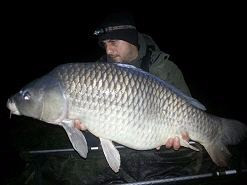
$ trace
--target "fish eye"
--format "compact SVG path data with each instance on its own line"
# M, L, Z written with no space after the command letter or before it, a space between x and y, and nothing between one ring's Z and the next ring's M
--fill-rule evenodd
M29 92L27 91L23 93L23 96L24 100L30 100L31 96Z

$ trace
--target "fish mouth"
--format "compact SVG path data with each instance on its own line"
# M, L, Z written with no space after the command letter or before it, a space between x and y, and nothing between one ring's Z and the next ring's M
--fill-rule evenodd
M15 102L10 98L11 99L8 99L7 103L7 107L10 111L10 117L11 115L11 114L20 115L21 115L19 111L16 106Z

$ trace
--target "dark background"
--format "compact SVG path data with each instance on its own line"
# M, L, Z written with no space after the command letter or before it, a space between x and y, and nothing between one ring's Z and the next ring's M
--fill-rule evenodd
M92 61L101 56L103 50L98 47L97 42L92 33L105 16L112 12L127 10L133 14L139 31L151 35L162 51L170 54L170 59L175 62L182 71L193 96L205 105L210 113L225 117L234 118L247 123L246 115L246 55L246 12L243 5L239 4L183 4L172 5L168 4L153 4L147 3L133 7L130 3L122 6L121 2L115 2L116 6L102 5L94 2L90 5L78 5L60 7L60 3L54 6L48 5L27 5L23 7L16 5L6 5L1 28L2 32L1 87L1 136L1 154L4 154L4 167L8 167L12 160L10 154L14 151L9 134L9 130L13 129L13 123L8 119L9 113L5 105L8 97L19 90L22 86L34 79L46 73L59 64L67 62L72 58L78 61ZM124 8L129 5L132 8Z

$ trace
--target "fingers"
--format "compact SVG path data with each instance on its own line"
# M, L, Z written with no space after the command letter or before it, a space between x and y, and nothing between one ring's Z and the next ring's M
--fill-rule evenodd
M182 132L181 135L182 135L182 139L187 140L185 141L189 141L189 136L188 132Z
M181 146L180 145L180 141L179 137L174 137L176 138L169 138L165 145L167 149L168 148L173 148L174 150L178 150Z
M181 146L180 145L180 141L179 137L175 137L174 141L173 142L173 148L174 150L178 150Z
M173 145L173 138L169 138L165 145L166 147L166 148L170 149Z
M80 120L74 120L74 127L78 129L80 129Z
M173 148L175 150L177 150L181 147L180 142L179 136L178 138L177 136L173 138L169 138L166 143L165 145L167 149L168 147L168 149ZM183 140L189 141L190 137L189 139L189 135L188 132L182 132L181 135Z
M74 127L78 129L83 131L87 130L87 129L84 124L80 122L81 121L77 119L75 120L74 121Z

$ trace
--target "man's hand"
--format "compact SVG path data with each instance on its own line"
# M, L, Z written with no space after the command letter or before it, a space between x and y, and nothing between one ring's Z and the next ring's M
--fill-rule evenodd
M171 148L175 149L173 150L177 150L181 147L180 143L180 141L179 137L175 137L173 138L169 138L165 144L166 148L170 149ZM189 139L189 136L187 132L182 132L181 135L182 135L182 139L186 140L188 143ZM159 150L161 148L159 147L155 149Z
M177 150L181 147L180 143L180 141L179 137L174 137L176 138L169 138L165 145L167 149L168 148L174 148L172 149ZM182 139L187 140L185 141L189 141L189 136L187 132L182 132L181 135L182 135Z
M74 127L78 129L83 131L87 130L87 129L84 124L80 122L81 121L77 119L75 120L74 121Z

